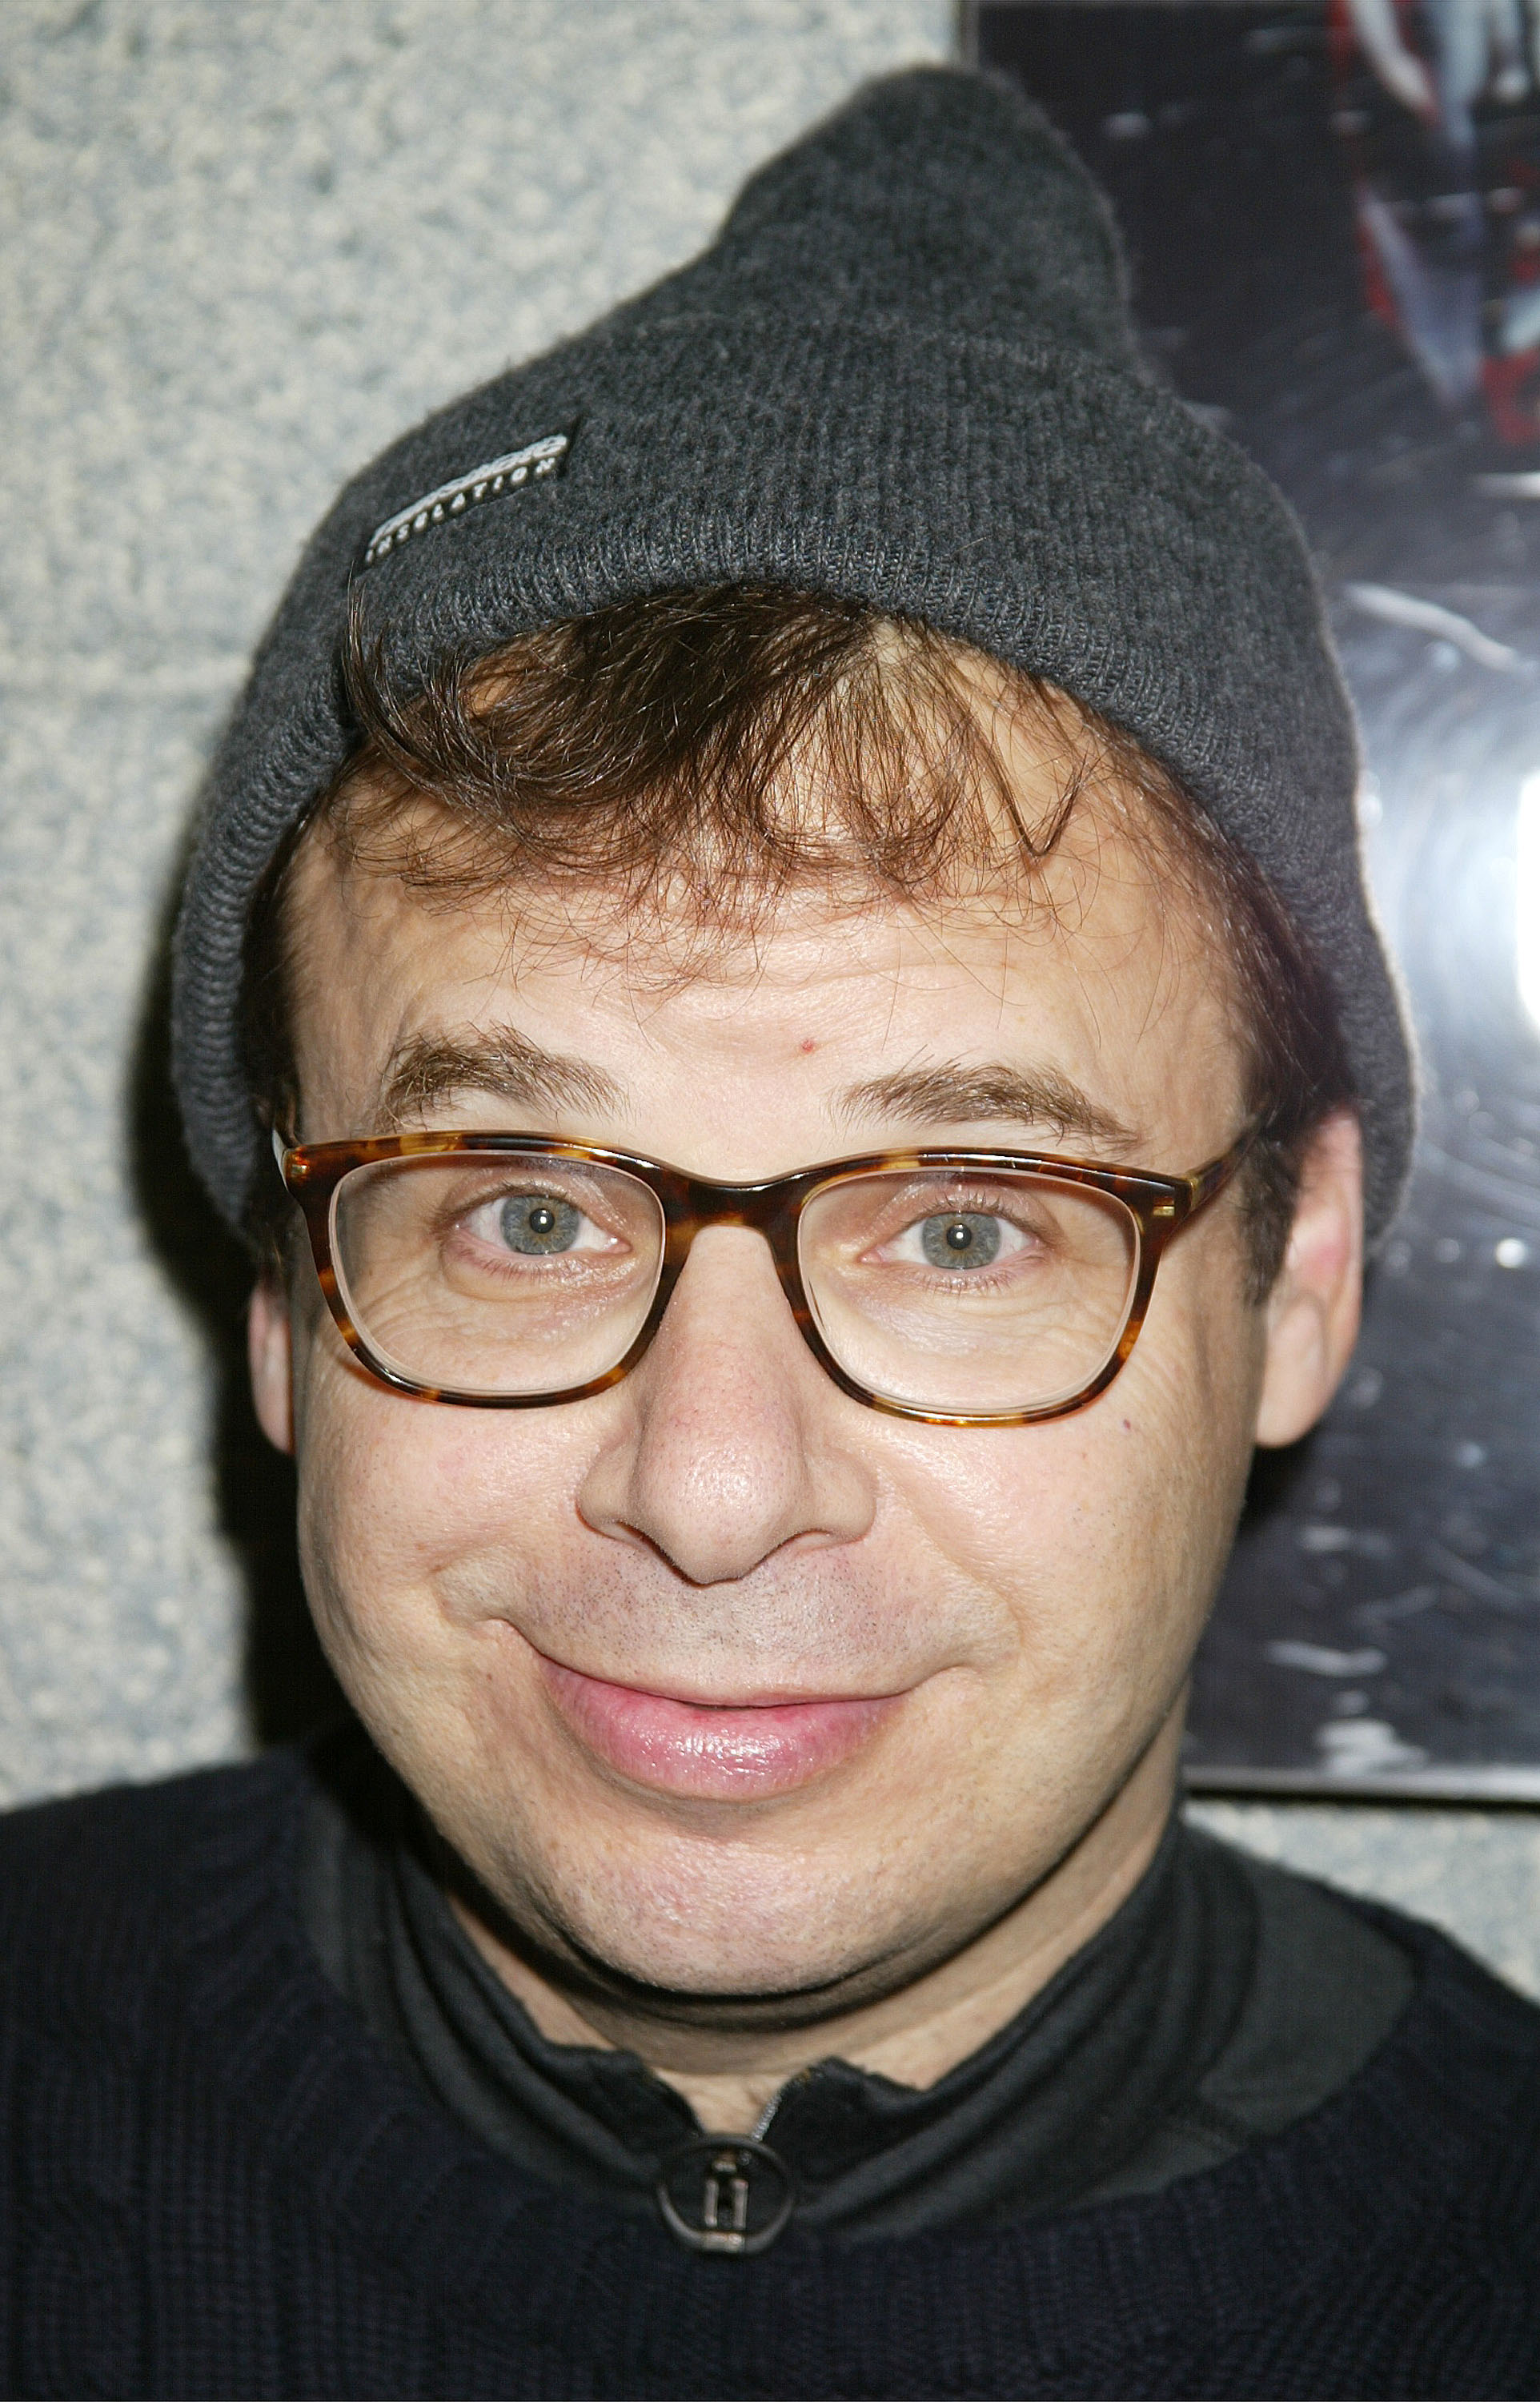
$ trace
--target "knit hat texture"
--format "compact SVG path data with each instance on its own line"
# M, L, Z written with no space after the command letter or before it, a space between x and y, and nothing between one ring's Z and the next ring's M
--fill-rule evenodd
M172 1016L174 1073L194 1163L227 1218L240 1223L263 1150L241 1056L238 1001L252 895L279 845L328 785L352 748L337 669L350 599L408 680L448 652L475 655L531 628L663 588L767 583L846 598L927 624L1056 683L1132 734L1257 862L1332 976L1363 1112L1370 1239L1389 1224L1406 1176L1412 1131L1411 1062L1394 988L1366 902L1357 841L1355 732L1299 529L1261 471L1142 370L1131 327L1118 237L1098 189L1038 110L1002 83L955 69L922 68L876 82L752 177L708 250L577 338L458 400L400 440L348 485L311 540L264 642L213 768L178 926Z

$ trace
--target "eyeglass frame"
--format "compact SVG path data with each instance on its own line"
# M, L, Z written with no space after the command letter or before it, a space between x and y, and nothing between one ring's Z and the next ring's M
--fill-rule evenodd
M275 1127L271 1143L281 1176L305 1223L317 1278L333 1321L352 1356L376 1382L403 1395L446 1405L488 1408L548 1407L589 1398L621 1382L651 1346L697 1236L708 1226L740 1225L764 1237L797 1329L821 1368L846 1397L881 1413L929 1425L1018 1427L1072 1415L1095 1401L1126 1365L1145 1322L1162 1259L1168 1245L1228 1187L1258 1137L1252 1122L1226 1152L1201 1168L1177 1176L1079 1161L1049 1153L954 1149L887 1150L852 1155L748 1185L698 1177L636 1154L553 1136L490 1131L423 1132L294 1144ZM864 1174L939 1169L984 1174L1005 1171L1040 1175L1044 1181L1086 1186L1123 1205L1134 1223L1138 1244L1133 1293L1118 1342L1096 1375L1072 1396L1008 1414L932 1411L871 1391L836 1361L821 1336L803 1284L797 1245L802 1210L827 1185ZM644 1321L621 1360L598 1377L548 1393L471 1393L412 1380L386 1364L350 1316L333 1255L334 1201L346 1177L361 1167L399 1159L476 1156L544 1156L615 1169L651 1190L663 1213L664 1237L657 1286Z

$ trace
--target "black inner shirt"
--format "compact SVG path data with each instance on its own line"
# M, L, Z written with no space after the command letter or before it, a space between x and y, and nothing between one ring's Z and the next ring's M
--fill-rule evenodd
M1413 1972L1402 1949L1339 1896L1215 1841L1174 1817L1145 1876L1112 1918L1003 2029L931 2087L917 2091L832 2057L790 2080L757 2130L791 2173L797 2225L845 2243L1050 2212L1162 2187L1301 2118L1345 2084L1386 2036L1412 1993ZM487 2144L539 2178L639 2214L655 2212L654 2185L671 2155L703 2132L687 2102L630 2051L550 2042L471 1942L433 1871L415 1807L378 1760L356 1756L318 1781L304 1836L299 1886L306 1928L329 1979L420 2088Z

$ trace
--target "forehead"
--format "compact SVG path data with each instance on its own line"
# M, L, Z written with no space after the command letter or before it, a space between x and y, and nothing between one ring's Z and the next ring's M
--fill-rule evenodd
M563 1123L692 1153L694 1130L715 1131L747 1170L743 1125L787 1112L811 1121L785 1145L832 1143L847 1095L934 1068L1007 1069L1071 1081L1107 1118L1188 1165L1234 1110L1240 1076L1228 997L1192 892L1122 794L1083 790L1049 856L1011 883L929 902L812 884L769 896L747 924L671 907L668 893L519 882L471 897L415 890L398 875L346 856L318 829L296 856L290 933L296 1063L310 1136L379 1130L392 1071L447 1042L504 1031L598 1072L571 1080ZM466 1122L498 1117L493 1096L454 1095L439 1077L426 1115ZM1005 1111L969 1100L947 1123L991 1123Z

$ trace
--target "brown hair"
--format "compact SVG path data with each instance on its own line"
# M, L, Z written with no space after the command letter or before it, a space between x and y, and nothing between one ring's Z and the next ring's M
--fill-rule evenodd
M1254 1298L1265 1296L1282 1264L1307 1137L1354 1092L1330 983L1258 868L1135 742L1052 686L968 652L924 626L884 618L859 603L771 587L730 587L654 594L518 637L489 656L446 656L425 680L407 684L353 620L343 665L358 748L311 814L348 858L394 876L442 904L534 882L576 895L604 886L619 916L653 913L704 938L754 922L791 884L861 885L901 900L1014 887L1030 906L1033 871L1056 846L1088 780L1129 801L1128 828L1198 913L1206 943L1230 973L1247 1108L1261 1128L1244 1180ZM296 835L268 872L248 928L241 1027L253 1097L269 1118L295 1108L284 899ZM1029 728L1062 764L1055 805L1038 824L1025 821L995 733L1002 721ZM270 1251L288 1210L274 1179L266 1179L254 1212L253 1239Z

